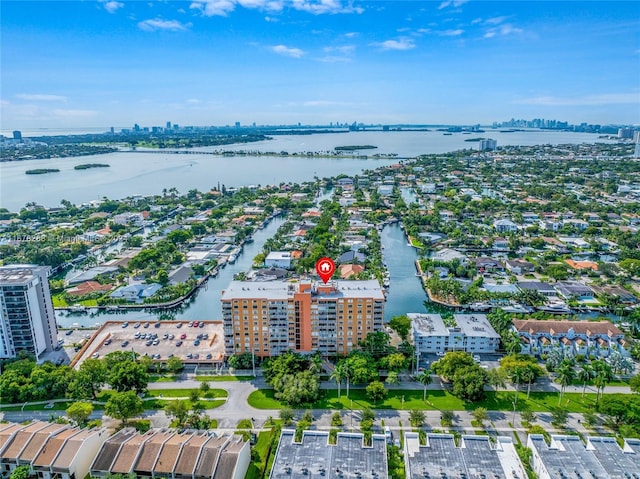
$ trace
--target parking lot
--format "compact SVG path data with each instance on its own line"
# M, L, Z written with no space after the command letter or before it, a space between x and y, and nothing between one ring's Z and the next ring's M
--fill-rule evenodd
M137 353L142 356L148 356L155 360L164 362L170 357L174 356L179 358L186 364L213 364L221 362L224 358L224 342L222 321L110 321L101 326L93 335L86 346L81 350L78 357L74 358L72 365L77 368L86 358L103 358L106 354L116 351L129 351Z

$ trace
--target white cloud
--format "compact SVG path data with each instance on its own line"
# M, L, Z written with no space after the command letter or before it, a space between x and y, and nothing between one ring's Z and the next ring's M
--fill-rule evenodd
M504 24L497 27L491 28L484 34L484 38L492 38L499 35L504 36L514 34L522 34L524 31L521 29L514 26L510 24Z
M581 97L564 97L542 96L525 99L515 102L519 104L525 104L549 106L593 106L619 104L636 104L640 103L640 92L633 93L609 93L593 95L588 95Z
M383 42L377 43L372 44L384 50L394 50L398 51L409 50L415 48L415 45L412 39L405 38L398 40L388 40Z
M112 14L116 12L120 8L124 7L124 4L120 2L112 0L103 3L104 7L106 11Z
M439 32L438 31L438 35L443 36L458 36L463 34L465 30L459 29L449 29L451 30L447 30Z
M187 98L186 103L194 105L196 104L200 104L202 102L198 99L195 99L191 98L193 99L188 99Z
M457 8L464 4L468 2L470 0L446 0L442 2L441 2L438 8L438 9L442 9L446 8L450 6Z
M347 38L353 38L358 36L360 34L357 32L349 32L344 34L344 36Z
M298 48L294 48L283 45L277 45L272 47L271 46L271 51L277 54L294 58L301 58L305 53L304 51Z
M315 15L326 14L351 13L361 13L365 10L359 7L355 7L349 4L343 5L342 0L196 0L191 3L190 8L200 10L204 16L228 16L238 6L249 9L255 9L270 12L280 12L286 7L292 8L299 11L304 11Z
M501 23L505 21L508 18L505 16L501 16L497 17L492 17L485 20L484 23L487 24L496 25Z
M236 2L233 0L209 0L205 1L199 1L193 2L189 8L201 10L202 14L206 16L226 16L235 9Z
M157 18L158 19L150 19L142 21L138 23L138 27L143 31L152 32L160 30L172 31L176 32L181 31L185 31L191 27L191 23L184 24L177 20L165 20Z
M355 50L355 46L353 45L343 45L345 46L329 47L325 47L324 46L323 51L329 53L334 52L338 52L344 54L350 54L354 52Z
M33 101L67 101L68 97L64 96L48 94L16 94L15 97L22 100Z

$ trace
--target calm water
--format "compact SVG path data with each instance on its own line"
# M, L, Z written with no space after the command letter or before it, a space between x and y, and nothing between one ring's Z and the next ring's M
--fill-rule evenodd
M416 276L415 260L419 258L414 248L408 245L405 235L399 224L395 223L384 228L381 234L381 241L384 247L383 257L390 274L390 285L385 306L385 320L389 321L392 317L409 313L427 312L424 303L427 297L420 282L420 278Z
M74 314L62 316L57 312L57 323L64 327L69 327L77 323L82 326L89 326L109 320L120 319L132 320L147 319L155 319L161 317L177 318L187 320L221 319L221 293L231 282L235 274L249 270L256 255L261 252L265 241L274 235L280 225L284 222L284 218L279 217L274 219L263 229L256 232L253 236L254 242L246 244L236 262L228 265L220 271L217 277L209 279L206 286L200 289L181 309L170 313L148 312L141 310L119 313Z
M105 197L117 199L138 194L161 194L162 190L176 187L181 194L195 188L206 191L219 183L231 186L277 184L281 182L299 182L341 174L352 175L396 162L392 160L366 160L348 157L337 159L292 157L246 156L226 157L207 155L180 155L157 153L118 152L112 154L61 159L0 162L0 206L16 212L27 203L33 201L48 207L58 206L63 198L77 204ZM491 131L481 134L444 136L440 131L425 132L359 132L306 135L276 136L273 140L247 144L225 146L223 148L278 152L331 151L335 146L371 144L379 147L366 153L395 153L404 157L413 157L420 154L437 153L476 147L477 143L463 141L471 136L489 136L498 140L499 145L515 144L520 145L603 142L594 134L539 131L504 133ZM93 162L108 163L111 167L83 170L73 170L74 165ZM61 172L42 175L26 175L24 171L35 168L58 168ZM216 148L203 148L202 152Z

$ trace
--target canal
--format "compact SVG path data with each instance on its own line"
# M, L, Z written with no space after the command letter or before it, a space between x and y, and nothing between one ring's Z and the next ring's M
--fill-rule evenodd
M389 321L392 317L409 313L422 313L426 312L425 302L427 297L423 289L415 267L415 261L419 258L414 248L408 245L404 232L398 222L384 227L381 234L381 242L384 248L383 257L390 275L390 287L387 294L387 301L385 307L385 321Z
M252 265L253 259L261 251L266 240L273 236L281 224L285 221L284 217L276 217L270 221L266 227L254 233L253 242L245 244L235 263L229 264L219 272L218 276L209 279L206 284L179 308L166 312L143 310L136 310L125 312L98 312L66 313L56 312L57 323L64 328L79 326L89 327L111 320L172 319L176 318L188 320L222 319L220 301L221 293L231 282L235 274L248 271Z
M91 327L109 320L180 319L185 320L222 319L220 299L221 293L231 282L235 274L248 271L251 267L254 257L261 252L265 241L273 236L285 220L284 217L276 217L267 226L253 235L254 241L246 244L235 262L220 270L219 275L211 279L184 304L180 307L170 311L135 310L123 312L98 312L68 313L56 312L57 323L63 328L78 327ZM389 321L392 317L410 312L426 312L424 303L427 298L416 272L414 261L419 257L414 248L408 246L403 230L396 223L384 227L381 233L381 241L384 248L383 256L390 274L390 281L385 308L385 320Z

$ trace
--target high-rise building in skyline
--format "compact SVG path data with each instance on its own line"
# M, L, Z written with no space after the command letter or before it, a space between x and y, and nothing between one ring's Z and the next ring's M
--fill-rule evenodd
M225 347L227 355L250 352L262 357L275 356L289 350L303 353L320 352L323 356L346 355L372 332L383 330L385 296L377 280L362 281L332 281L326 284L305 281L294 283L284 281L254 282L232 281L221 297L225 336Z
M13 139L16 140L22 140L22 136L21 131L17 130L13 131Z
M19 351L26 351L35 355L38 360L43 353L53 350L57 345L57 329L48 281L49 267L32 265L10 265L0 267L0 358L11 358L16 357Z
M479 143L479 150L482 151L489 150L494 151L497 147L497 140L493 139L481 139Z

